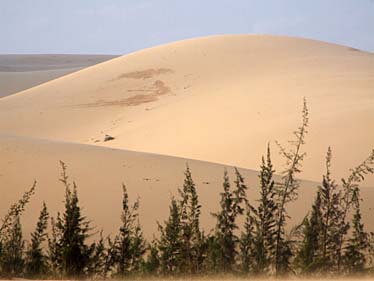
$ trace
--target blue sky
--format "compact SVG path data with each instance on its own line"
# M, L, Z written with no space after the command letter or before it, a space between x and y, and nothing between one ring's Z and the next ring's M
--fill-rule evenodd
M77 53L122 54L165 43L188 38L217 34L271 34L296 36L321 40L345 45L369 51L374 51L374 0L202 0L65 0L0 0L0 53Z

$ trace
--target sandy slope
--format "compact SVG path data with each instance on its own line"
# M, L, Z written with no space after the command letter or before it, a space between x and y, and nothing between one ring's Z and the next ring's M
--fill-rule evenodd
M62 204L64 189L58 182L60 171L58 161L62 160L69 164L69 172L72 178L77 181L79 188L79 193L84 212L93 222L97 226L104 229L105 233L113 233L118 229L121 204L121 183L125 182L132 199L140 197L141 209L140 207L141 221L146 235L150 240L157 229L156 221L163 221L168 213L168 205L172 195L177 195L177 189L181 187L183 182L183 174L187 161L190 166L197 186L202 206L202 224L208 232L214 226L214 221L210 213L217 210L219 199L219 193L222 188L223 166L211 163L164 156L76 144L62 143L15 137L9 137L1 136L0 141L0 187L2 192L0 200L0 218L5 212L7 207L21 195L34 179L38 180L37 193L28 207L24 219L24 225L26 233L33 227L43 200L47 203L53 216L57 210L62 210ZM309 182L304 182L300 192L299 200L290 206L290 213L293 218L293 223L299 223L308 210L314 196L317 184ZM374 189L368 188L362 188L362 195L365 199L363 206L364 219L368 224L369 230L374 231L374 226L370 221L374 214L372 203L374 199ZM258 197L258 182L257 173L251 170L240 169L250 187L248 197L253 203ZM234 180L232 167L228 167L232 181Z
M67 74L92 65L114 58L114 56L104 55L0 55L0 98L16 92L24 90Z
M374 144L374 55L351 48L316 41L283 37L242 35L238 36L219 36L183 41L141 51L91 67L1 100L0 105L0 131L4 134L29 136L156 153L235 165L255 169L267 142L276 139L284 142L298 125L303 95L307 97L310 109L310 132L307 149L309 154L302 177L318 181L323 170L323 161L328 145L332 145L335 157L334 172L338 179L350 168L367 155ZM116 139L110 142L102 142L105 134L114 135ZM373 176L366 184L374 185Z
M121 197L121 182L126 181L131 197L141 196L141 220L148 238L156 231L156 220L161 220L167 215L169 199L182 184L185 162L189 161L204 208L203 223L208 231L212 226L211 212L217 207L224 165L208 163L215 162L247 168L252 170L242 170L250 186L255 186L259 162L268 141L272 141L273 155L278 173L282 168L273 143L275 138L283 143L290 138L292 131L299 125L302 97L307 96L310 109L310 133L306 149L308 153L302 178L320 181L324 168L324 157L328 145L332 145L334 153L333 174L338 179L347 175L347 171L366 157L374 145L374 55L346 47L308 40L282 37L244 36L219 36L183 41L141 51L87 68L25 91L0 99L0 217L6 209L36 178L39 182L38 192L26 215L26 231L34 223L42 200L46 200L53 213L61 206L63 191L57 180L59 174L58 159L66 161L79 184L82 203L88 216L108 233L118 228ZM316 184L304 181L299 200L291 209L291 214L299 223L312 202ZM374 225L370 219L374 214L370 206L374 199L374 189L363 188L364 216L370 230L374 231ZM374 186L374 176L369 176L365 185ZM111 141L103 142L106 133L116 138ZM255 199L256 189L252 187L249 197ZM173 157L167 155L207 161L203 162Z

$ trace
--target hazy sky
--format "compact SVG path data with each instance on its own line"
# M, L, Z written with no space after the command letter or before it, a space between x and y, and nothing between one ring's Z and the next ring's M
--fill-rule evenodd
M160 44L188 38L217 34L230 34L247 33L289 35L317 39L346 45L374 52L374 0L184 0L17 0L0 0L0 53L91 53L122 54Z

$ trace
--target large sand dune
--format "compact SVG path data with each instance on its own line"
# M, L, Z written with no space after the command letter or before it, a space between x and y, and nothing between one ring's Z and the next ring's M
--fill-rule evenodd
M114 58L116 56L104 55L0 55L0 98L32 87L73 72L92 65Z
M26 214L27 230L34 223L41 200L46 200L53 213L62 205L63 188L58 182L59 169L58 160L66 161L73 177L77 180L85 213L107 232L113 232L119 222L122 180L127 183L131 197L141 196L141 219L148 238L156 230L156 221L166 217L170 198L182 184L185 162L190 164L204 208L203 223L208 231L214 225L210 213L217 207L224 165L240 166L251 187L249 197L254 198L257 194L257 169L268 142L272 143L274 161L279 173L282 164L273 141L278 140L285 144L299 124L303 97L307 98L310 111L310 124L306 147L307 155L301 178L320 182L324 167L325 152L330 144L333 149L333 176L338 179L348 174L348 169L363 160L374 146L374 55L351 48L310 40L283 37L242 35L238 36L219 36L183 41L141 51L90 67L16 94L0 99L0 182L1 190L0 217L7 208L36 178L39 182L38 191ZM299 222L310 207L317 183L304 180L299 199L291 208L294 223ZM374 199L374 189L363 188L364 206L364 218L368 222L373 215L370 205ZM366 186L374 186L374 176L367 176ZM113 136L114 140L104 141L106 134ZM368 228L374 231L374 224L369 223Z
M141 51L91 67L0 100L0 131L4 134L17 135L90 144L204 160L255 169L268 141L278 140L284 142L299 123L302 98L306 96L310 109L310 134L307 140L308 157L302 177L317 181L323 171L323 161L328 145L332 146L334 153L334 173L339 179L352 166L369 153L374 144L374 55L351 48L316 41L283 37L242 35L244 36L218 36L183 41ZM114 136L115 140L103 143L105 133ZM374 178L369 178L367 183L374 186Z

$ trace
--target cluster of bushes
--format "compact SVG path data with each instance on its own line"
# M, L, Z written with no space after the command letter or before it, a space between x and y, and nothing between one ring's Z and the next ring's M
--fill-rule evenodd
M299 183L296 176L300 171L305 154L302 150L308 123L308 110L304 102L303 121L288 149L279 145L281 153L287 161L281 180L275 181L270 149L262 160L259 176L259 199L251 203L246 196L247 187L241 173L235 168L235 182L230 181L228 173L224 172L223 189L220 195L220 208L213 215L216 221L216 227L206 234L200 224L201 207L197 190L187 165L184 183L177 196L171 199L169 217L159 225L159 234L150 243L144 239L138 216L139 200L131 204L124 184L121 221L118 233L115 237L103 237L100 233L100 240L93 242L89 238L94 233L89 220L81 214L76 184L69 181L65 164L61 162L62 168L61 181L65 188L65 210L54 218L50 218L45 204L43 204L37 224L28 244L23 238L20 218L35 189L35 185L17 202L11 206L0 226L0 276L5 277L49 278L78 277L100 278L150 275L155 276L225 274L240 274L253 276L307 275L347 275L374 272L374 235L366 232L361 219L359 186L366 174L374 172L374 152L358 166L351 170L351 174L338 186L332 178L330 171L332 154L329 148L326 159L326 171L321 184L317 189L312 207L301 223L287 232L286 225L290 218L287 212L289 204L297 199ZM239 217L244 217L244 224L239 226Z

